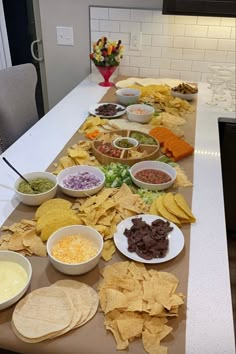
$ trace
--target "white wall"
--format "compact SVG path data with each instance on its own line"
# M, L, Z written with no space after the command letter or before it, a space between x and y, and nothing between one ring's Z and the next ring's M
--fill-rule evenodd
M235 65L235 29L236 18L205 17L189 16L172 16L162 15L160 11L152 10L122 9L91 7L91 19L90 23L91 29L91 41L97 41L102 35L115 40L121 39L126 48L124 57L119 68L120 74L138 77L168 77L196 81L206 81L207 72L209 72L208 65L213 63L217 63L225 65ZM141 50L130 50L130 38L132 32L142 32L142 43Z

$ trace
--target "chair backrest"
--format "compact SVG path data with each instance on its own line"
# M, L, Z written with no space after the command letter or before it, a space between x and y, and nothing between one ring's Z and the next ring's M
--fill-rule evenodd
M38 121L38 116L35 98L35 93L37 81L37 73L33 64L24 64L0 70L0 143L2 151L6 149Z

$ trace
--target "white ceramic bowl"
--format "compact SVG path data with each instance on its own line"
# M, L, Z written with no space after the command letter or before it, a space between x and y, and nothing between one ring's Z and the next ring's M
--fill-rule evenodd
M15 183L14 188L17 195L21 202L27 205L34 206L40 205L41 204L46 201L55 197L57 190L57 180L56 176L51 173L47 172L33 172L29 173L22 175L29 181L36 178L46 178L50 180L55 183L55 186L51 189L43 193L37 194L30 194L22 193L17 190L19 185L22 180L21 178L18 178Z
M89 271L95 267L98 263L100 259L103 247L103 239L100 233L94 229L90 227L82 225L72 225L61 228L52 234L47 242L47 250L50 261L55 268L61 272L67 274L72 275L76 275L83 274ZM84 236L93 242L98 248L97 255L85 262L78 263L74 264L65 263L58 260L52 256L51 252L54 245L61 239L66 236L76 235L77 234Z
M141 188L143 188L151 190L164 190L170 187L174 182L176 178L176 170L168 164L162 162L156 161L143 161L135 164L131 167L130 172L131 177L133 182L138 186ZM134 175L139 171L143 170L147 170L145 169L154 169L162 171L168 174L171 178L172 179L168 182L160 184L156 184L146 183L136 179Z
M137 146L138 146L139 143L138 140L134 139L135 138L125 137L118 137L120 138L116 138L113 142L113 145L117 148L119 149L128 150ZM121 147L120 148L119 143L123 141L126 141L131 144L133 145L130 147Z
M143 104L136 104L128 106L126 111L128 120L138 122L144 124L144 123L148 123L151 119L154 112L155 111L153 107L149 105ZM147 112L143 114L137 113L138 109L139 110L144 110Z
M139 98L141 94L141 91L137 89L129 88L121 88L123 89L118 89L116 92L118 102L125 105L133 104L137 103Z
M0 303L0 310L2 310L12 305L18 301L25 293L29 287L32 275L32 268L30 263L27 258L16 252L8 251L2 251L4 250L0 251L0 262L3 261L13 262L18 264L19 265L26 271L28 278L27 282L23 288L14 296L5 301Z
M180 93L175 91L171 90L171 93L173 97L177 97L184 100L189 101L193 100L197 95L197 93L187 94Z
M77 166L73 166L65 169L60 172L57 177L58 184L62 191L66 194L73 197L84 197L93 195L97 193L103 186L105 182L105 176L103 172L98 168L92 166L84 165L79 165ZM77 190L68 188L63 185L63 181L68 175L72 175L77 174L84 172L88 172L94 175L101 180L101 182L98 186L88 189L79 189Z

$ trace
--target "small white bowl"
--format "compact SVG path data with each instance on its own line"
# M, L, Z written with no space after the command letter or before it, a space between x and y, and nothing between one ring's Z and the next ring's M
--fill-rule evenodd
M138 186L141 188L143 188L151 190L164 190L170 187L174 182L176 178L176 170L168 164L162 162L156 161L143 161L135 164L131 167L130 172L131 177L133 182ZM154 169L162 171L168 174L171 178L172 179L168 182L159 184L154 184L143 182L137 179L134 175L138 172L142 170L146 170L147 169Z
M0 310L2 310L8 307L9 307L15 303L24 295L28 288L29 287L32 275L32 268L30 263L27 258L16 252L8 251L2 251L4 250L0 251L0 261L5 261L17 263L19 265L26 271L28 278L27 282L23 288L15 295L7 300L1 303L0 304Z
M23 175L28 181L32 180L36 178L46 178L50 180L55 183L55 186L51 189L45 192L38 194L29 194L23 193L18 191L19 184L23 181L22 178L18 178L16 181L14 186L15 192L22 203L27 204L25 205L35 206L39 205L46 201L55 197L57 190L57 180L56 176L51 173L47 172L32 172Z
M175 91L171 90L171 93L173 97L176 97L184 100L189 101L193 100L197 95L197 93L187 94L180 93Z
M123 89L118 89L116 92L118 102L125 105L133 104L137 103L141 94L141 91L137 89L129 88L121 88Z
M117 148L119 149L128 150L138 146L139 143L138 140L134 139L135 138L125 137L118 137L120 138L116 138L113 142L113 145ZM131 144L133 145L130 147L120 147L118 143L122 141L126 141Z
M47 242L47 250L50 261L55 268L61 272L67 274L72 275L76 275L83 274L89 271L95 267L98 263L100 259L103 247L103 239L100 233L96 230L90 227L82 225L72 225L61 228L52 234ZM76 234L84 236L93 242L97 246L98 250L97 255L87 261L79 263L73 264L65 263L58 260L52 256L52 249L55 244L64 237L67 236L76 235Z
M90 196L95 194L100 190L101 190L104 185L105 181L105 176L103 172L98 168L92 166L84 165L77 165L79 166L75 166L69 167L63 170L58 174L57 178L58 184L62 191L66 194L73 197L83 197ZM89 189L77 189L79 190L67 188L63 184L63 180L69 175L74 175L83 172L88 172L94 175L98 178L99 178L101 182L99 185Z
M135 104L127 107L126 111L128 120L138 122L144 124L144 123L148 123L151 119L154 112L155 111L153 107L149 105L143 104ZM141 114L137 113L137 110L144 110L147 112L143 114Z

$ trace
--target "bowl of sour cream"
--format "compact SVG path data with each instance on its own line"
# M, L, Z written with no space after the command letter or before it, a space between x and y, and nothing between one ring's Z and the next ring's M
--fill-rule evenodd
M10 251L0 251L0 311L12 305L18 301L25 293L29 287L32 275L32 268L30 263L27 258L18 253Z

